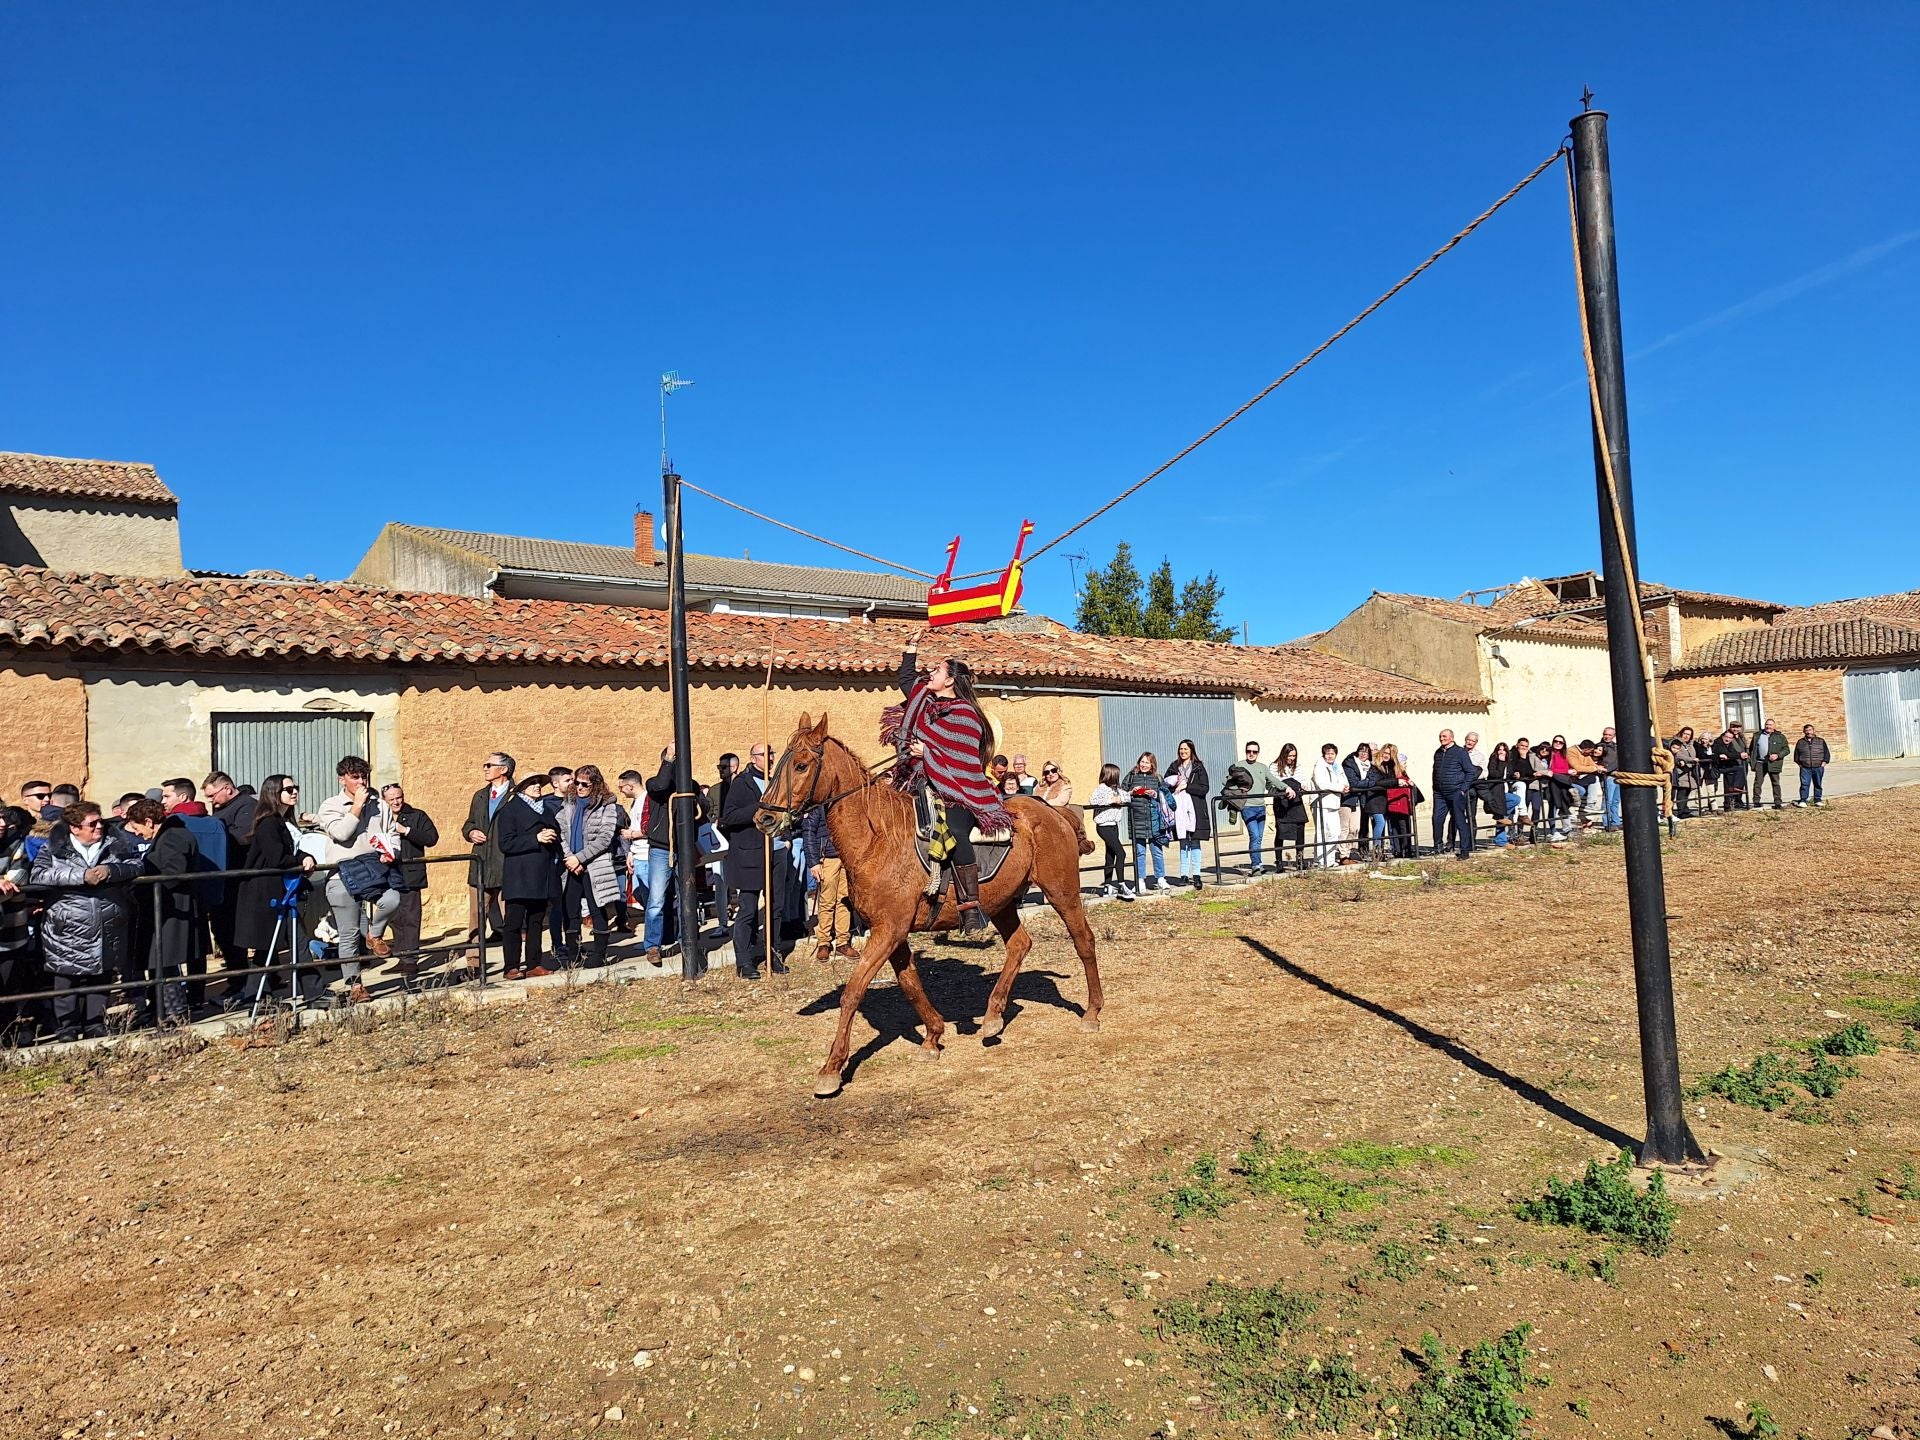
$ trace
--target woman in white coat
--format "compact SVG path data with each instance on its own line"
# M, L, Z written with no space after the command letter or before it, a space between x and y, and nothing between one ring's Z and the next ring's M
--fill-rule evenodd
M1345 773L1340 763L1337 744L1329 743L1322 746L1320 759L1312 769L1309 788L1320 793L1313 796L1314 842L1318 864L1326 869L1339 865L1339 843L1342 837L1341 798L1348 790Z

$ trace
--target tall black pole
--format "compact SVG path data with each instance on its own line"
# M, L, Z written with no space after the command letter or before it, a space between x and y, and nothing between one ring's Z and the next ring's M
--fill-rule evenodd
M1577 232L1586 321L1604 429L1593 426L1612 690L1621 768L1627 773L1652 774L1652 716L1635 620L1640 598L1627 573L1638 576L1606 113L1589 109L1572 120ZM1679 1164L1704 1158L1684 1119L1662 865L1658 789L1622 786L1622 814L1647 1128L1640 1155L1641 1164ZM1620 518L1617 524L1608 479L1609 458Z
M670 825L674 841L675 872L683 980L697 979L704 970L704 952L699 921L697 880L698 848L698 811L693 791L692 756L681 495L681 477L669 470L663 472L664 511L669 557L670 597L670 679L674 745L674 797L671 802Z

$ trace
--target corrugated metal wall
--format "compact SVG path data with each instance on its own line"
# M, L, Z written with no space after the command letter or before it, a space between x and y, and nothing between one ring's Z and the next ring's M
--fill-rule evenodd
M364 714L217 714L213 717L213 765L233 777L236 784L258 786L269 773L288 773L303 787L297 809L309 813L337 789L335 766L344 755L359 755L375 763L375 784L382 782L378 758L369 755L369 716Z
M1131 770L1142 751L1153 751L1163 773L1173 763L1179 740L1192 740L1207 770L1214 795L1224 783L1226 770L1238 756L1233 698L1229 697L1131 696L1101 696L1099 703L1103 760L1118 765L1123 774Z
M1920 753L1920 668L1848 671L1843 679L1850 756L1855 759L1893 758Z

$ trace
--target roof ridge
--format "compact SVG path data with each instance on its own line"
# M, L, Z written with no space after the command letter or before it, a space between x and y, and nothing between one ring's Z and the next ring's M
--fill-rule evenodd
M0 450L0 458L20 458L51 462L64 465L102 465L120 467L131 467L156 470L155 462L51 455L38 452Z

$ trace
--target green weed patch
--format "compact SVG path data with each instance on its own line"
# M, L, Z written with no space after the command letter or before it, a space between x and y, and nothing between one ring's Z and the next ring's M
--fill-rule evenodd
M1815 1042L1816 1050L1829 1056L1853 1057L1878 1054L1881 1048L1870 1028L1864 1022L1854 1021Z
M42 1064L12 1066L0 1070L0 1093L31 1096L50 1090L64 1083L64 1067L56 1061Z
M1447 1359L1432 1333L1422 1337L1420 1374L1402 1402L1403 1434L1410 1440L1518 1440L1532 1411L1521 1402L1530 1388L1547 1386L1549 1380L1532 1372L1526 1342L1532 1328L1524 1323L1493 1339L1479 1342L1462 1353L1457 1361Z
M672 1055L677 1050L674 1045L666 1043L618 1046L591 1056L580 1058L574 1062L575 1068L590 1068L608 1064L654 1059Z
M1590 1161L1581 1179L1571 1183L1549 1178L1546 1195L1517 1205L1517 1218L1536 1223L1569 1227L1616 1239L1654 1255L1664 1254L1670 1243L1677 1208L1667 1194L1663 1174L1655 1170L1644 1193L1634 1186L1630 1177L1633 1166L1631 1154L1623 1150L1616 1159L1604 1165Z
M1347 1180L1322 1168L1311 1153L1291 1146L1274 1147L1262 1133L1256 1133L1247 1149L1235 1155L1237 1169L1251 1193L1279 1197L1305 1210L1311 1218L1324 1222L1339 1213L1372 1208L1379 1204L1378 1182Z
M1210 1153L1203 1153L1190 1165L1183 1181L1168 1192L1163 1203L1177 1221L1197 1216L1214 1217L1223 1212L1233 1200L1220 1181L1218 1159Z

